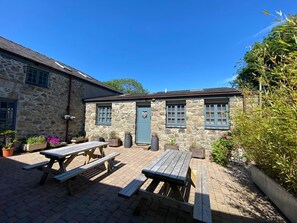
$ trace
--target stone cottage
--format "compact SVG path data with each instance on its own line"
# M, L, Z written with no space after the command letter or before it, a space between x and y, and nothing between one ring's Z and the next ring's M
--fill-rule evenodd
M214 89L191 90L182 91L162 92L139 95L122 95L106 97L100 97L85 99L86 107L85 130L87 135L92 136L100 136L108 139L110 131L115 131L123 141L126 130L131 132L134 144L150 144L152 133L156 133L159 138L159 143L160 149L163 149L165 144L173 140L178 144L181 150L188 150L191 144L195 143L207 149L211 149L212 142L221 136L224 132L229 130L231 125L230 118L237 109L243 109L243 96L241 92L232 88L212 88Z
M40 135L40 134L57 136L64 140L68 140L82 133L84 129L85 107L83 101L84 98L109 96L120 94L118 92L81 71L22 46L8 40L4 38L0 37L0 127L3 128L15 129L18 138L23 138L34 135Z

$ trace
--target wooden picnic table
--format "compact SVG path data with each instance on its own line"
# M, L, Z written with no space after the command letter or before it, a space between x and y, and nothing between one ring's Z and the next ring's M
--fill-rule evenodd
M42 171L43 174L40 180L40 185L44 184L49 174L54 175L54 179L60 182L67 182L67 189L70 195L74 194L72 193L71 180L78 175L82 173L91 169L95 168L100 165L105 164L106 170L109 172L111 172L114 166L114 160L116 156L121 154L118 152L114 152L109 154L105 156L103 149L108 143L104 142L94 141L64 147L40 152L40 153L51 160L38 163L24 166L23 169L26 170L38 169ZM70 170L66 171L66 167L71 163L73 159L80 155L84 155L86 158L83 165ZM95 155L94 152L98 147L102 156L98 160L98 155ZM59 170L53 169L52 167L55 162L58 162L59 166ZM90 163L91 158L96 159Z
M118 195L125 198L130 198L134 195L138 195L141 198L136 208L133 213L138 214L142 206L145 206L146 199L150 200L154 200L164 205L188 212L192 213L194 221L211 223L212 221L211 211L208 187L207 172L205 166L199 165L198 169L192 170L191 171L190 164L192 154L191 152L171 150L167 150L158 157L158 158L147 166L137 178L131 181L128 185L118 192ZM188 203L183 195L182 190L184 193L189 185L188 183L191 183L196 188L194 205ZM141 187L149 178L152 179L151 183L144 189L140 189ZM165 190L161 189L155 193L156 188L160 182L164 182L163 186Z
M147 199L150 200L155 200L164 204L168 206L180 209L185 211L192 212L193 210L193 205L189 204L184 198L181 192L181 189L184 189L186 185L189 176L191 155L191 152L171 150L166 150L164 153L142 170L142 174L134 180L119 192L119 196L127 198L131 197L134 194L138 194L141 198L139 203L134 211L135 214L138 214L142 206L144 206ZM154 192L157 187L162 181L164 183L163 187L165 187L164 192L160 194ZM139 188L144 184L147 179L152 179L151 183L147 186L145 190Z
M41 170L44 172L41 178L40 183L40 184L44 184L49 174L57 175L66 172L66 167L72 162L74 158L80 155L84 155L86 157L85 161L83 165L84 165L88 164L91 158L97 158L97 157L94 153L94 152L98 147L102 156L100 157L104 157L105 155L103 148L105 146L109 144L107 142L91 141L93 142L89 142L77 144L50 150L42 151L39 153L41 154L50 159L50 160L46 165L42 166ZM58 162L60 167L58 171L54 170L52 167L55 162Z
M191 152L171 150L166 150L163 154L141 171L148 178L153 179L151 183L146 190L148 192L152 192L157 186L160 182L164 182L168 184L173 193L173 196L176 200L184 202L185 201L180 191L179 186L185 186L187 180L191 157Z

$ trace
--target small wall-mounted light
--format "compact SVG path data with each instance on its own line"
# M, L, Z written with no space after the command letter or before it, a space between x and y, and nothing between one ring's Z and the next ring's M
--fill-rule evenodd
M69 115L68 115L64 115L64 119L67 120L73 120L77 117Z
M67 120L71 119L70 118L70 115L64 115L64 119Z

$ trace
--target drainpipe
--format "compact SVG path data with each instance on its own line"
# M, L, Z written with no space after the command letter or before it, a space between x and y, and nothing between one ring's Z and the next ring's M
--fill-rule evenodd
M68 92L67 110L67 114L69 115L70 113L70 108L71 98L72 82L72 77L73 76L69 75L69 79ZM68 142L69 127L69 123L70 119L67 119L66 122L65 140Z

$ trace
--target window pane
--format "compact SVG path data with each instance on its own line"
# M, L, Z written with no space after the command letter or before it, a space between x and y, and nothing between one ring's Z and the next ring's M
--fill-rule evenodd
M97 109L97 116L98 116L97 120L97 124L110 125L111 123L111 106L98 106Z
M26 82L32 84L38 85L40 86L47 87L48 83L47 84L48 76L48 72L43 71L29 66L27 68L27 73Z
M6 128L13 129L14 129L15 117L15 107L16 103L14 102L1 101L1 98L0 101L0 131L2 131L2 128L8 129Z
M171 125L169 126L172 127L179 127L184 126L186 122L185 119L185 105L177 104L175 105L167 105L167 124Z
M227 103L219 103L217 104L205 104L205 126L208 127L224 127L228 128L228 124L227 109Z

